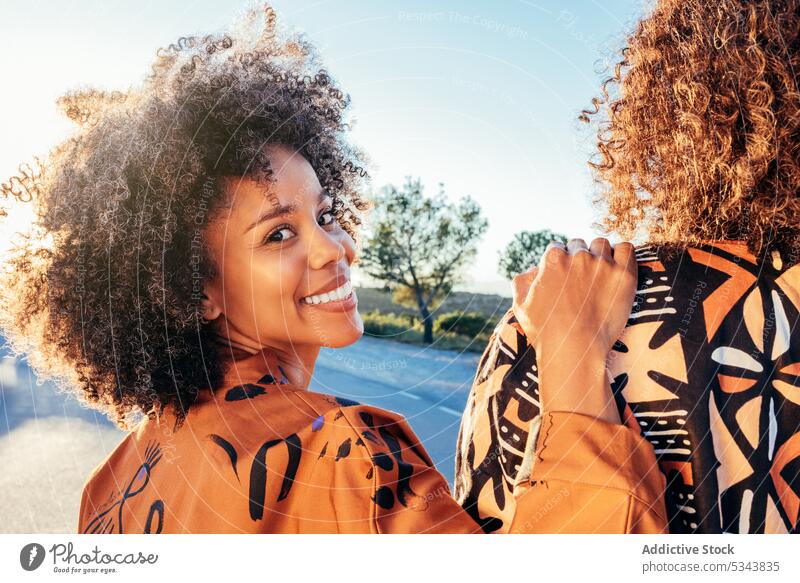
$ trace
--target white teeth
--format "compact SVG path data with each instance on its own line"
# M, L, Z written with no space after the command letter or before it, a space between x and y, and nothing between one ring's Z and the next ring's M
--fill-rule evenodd
M301 302L309 304L319 304L342 300L350 296L352 291L351 283L348 281L341 286L332 291L321 294L306 297L301 299Z

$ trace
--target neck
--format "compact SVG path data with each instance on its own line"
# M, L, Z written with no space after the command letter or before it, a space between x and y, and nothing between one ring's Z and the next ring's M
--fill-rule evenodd
M224 357L229 361L224 374L224 384L229 385L260 381L265 375L270 375L279 383L289 383L296 386L307 388L311 380L316 360L319 354L320 347L294 344L285 347L277 346L256 346L249 343L217 334L213 339L216 344L222 348Z

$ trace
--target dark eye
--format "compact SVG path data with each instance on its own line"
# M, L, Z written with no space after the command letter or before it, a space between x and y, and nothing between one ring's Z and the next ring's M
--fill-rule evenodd
M331 224L336 220L333 214L332 209L328 209L319 216L318 223L322 226L326 226Z
M286 226L283 226L269 234L265 239L265 243L278 243L283 242L295 235L292 230L292 229Z

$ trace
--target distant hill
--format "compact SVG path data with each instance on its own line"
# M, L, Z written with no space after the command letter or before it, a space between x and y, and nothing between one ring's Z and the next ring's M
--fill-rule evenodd
M483 314L488 318L498 318L511 307L511 298L503 297L498 295L456 291L450 294L434 314L434 318L440 314L453 311L476 312ZM399 306L391 301L391 293L380 288L366 287L357 287L356 292L358 299L358 307L361 312L366 312L377 309L382 312L401 314L418 314L416 310Z

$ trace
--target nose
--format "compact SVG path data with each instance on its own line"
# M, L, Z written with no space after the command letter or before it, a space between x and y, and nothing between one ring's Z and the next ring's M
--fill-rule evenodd
M337 263L348 254L343 239L334 233L327 231L321 227L317 226L310 237L308 255L309 268L314 269L321 269L331 262Z

